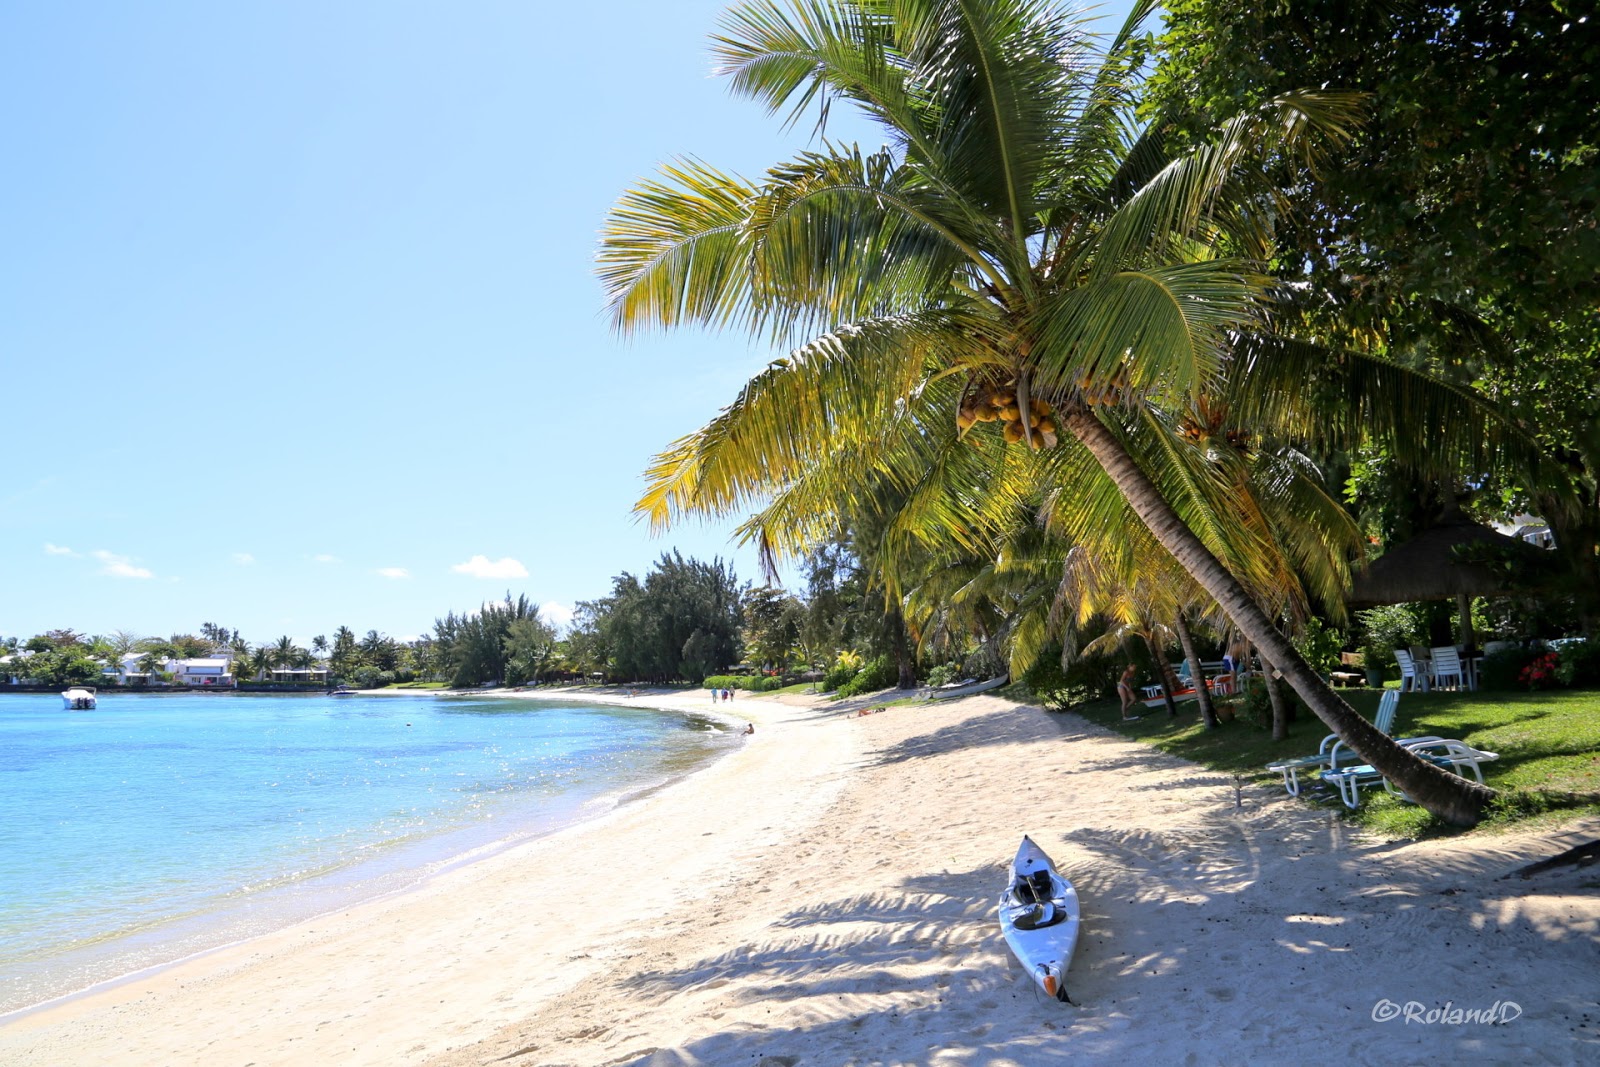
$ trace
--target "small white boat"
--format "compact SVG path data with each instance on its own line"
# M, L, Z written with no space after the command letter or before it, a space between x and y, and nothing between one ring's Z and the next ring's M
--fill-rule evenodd
M94 710L97 706L97 691L95 687L75 686L61 693L65 710Z
M999 919L1006 942L1023 967L1048 995L1068 1003L1065 977L1075 948L1079 927L1079 905L1075 888L1056 871L1048 855L1025 835L1012 862L1010 883L999 901Z
M349 687L348 685L340 685L329 692L329 696L340 697L348 697L360 695L358 691Z

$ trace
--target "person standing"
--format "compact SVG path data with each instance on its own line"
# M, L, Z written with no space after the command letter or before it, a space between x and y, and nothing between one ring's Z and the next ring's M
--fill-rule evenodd
M1117 683L1117 690L1121 702L1122 718L1125 722L1140 718L1136 715L1129 715L1137 700L1132 686L1137 673L1136 666L1130 663L1120 677Z

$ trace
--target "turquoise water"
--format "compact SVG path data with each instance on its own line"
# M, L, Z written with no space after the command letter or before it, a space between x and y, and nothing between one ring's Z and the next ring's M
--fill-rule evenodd
M481 698L274 696L239 694L103 695L95 712L65 712L55 695L0 694L0 1012L12 1010L409 885L455 862L568 825L703 764L735 739L708 719L640 709Z

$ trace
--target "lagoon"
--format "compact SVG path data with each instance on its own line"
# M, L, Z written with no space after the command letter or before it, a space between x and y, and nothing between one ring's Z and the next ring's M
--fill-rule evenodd
M453 865L595 815L702 765L736 740L711 719L649 709L485 697L208 694L121 694L111 691L93 712L64 712L58 696L0 694L0 1013L20 1008L378 895L399 891Z

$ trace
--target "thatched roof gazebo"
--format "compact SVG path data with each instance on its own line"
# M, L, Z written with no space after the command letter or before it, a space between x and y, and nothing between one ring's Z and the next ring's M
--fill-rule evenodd
M1354 609L1387 604L1456 599L1462 619L1462 636L1468 646L1476 643L1471 627L1470 600L1474 597L1497 597L1531 593L1549 582L1554 564L1552 553L1474 522L1453 507L1435 525L1391 549L1355 577L1345 601Z

